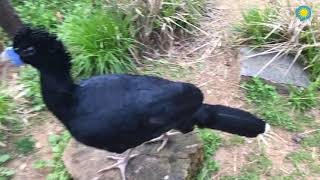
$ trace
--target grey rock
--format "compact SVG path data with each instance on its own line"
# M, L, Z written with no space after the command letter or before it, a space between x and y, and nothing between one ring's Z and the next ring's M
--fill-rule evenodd
M297 62L293 65L287 75L285 75L290 66L294 59L294 56L288 55L279 58L270 64L259 76L261 78L270 82L278 84L292 85L307 88L310 84L310 80L307 73L305 72L303 67ZM249 58L248 57L259 53L261 53L257 51L253 51L248 48L241 48L239 55L241 67L241 75L248 77L254 77L264 66L266 64L276 55L276 53L264 55L257 56Z
M130 161L127 167L126 176L127 180L191 180L197 173L203 162L203 144L195 132L193 132L183 135L177 135L170 138L169 143L161 152L157 153L156 150L159 147L160 143L153 143L142 145L136 148L133 153L139 153L140 155ZM79 143L74 140L71 140L64 153L64 162L68 171L75 180L89 180L93 179L98 180L121 180L119 169L110 170L99 177L97 171L110 165L115 162L105 157L109 155L116 155L116 154L86 146Z

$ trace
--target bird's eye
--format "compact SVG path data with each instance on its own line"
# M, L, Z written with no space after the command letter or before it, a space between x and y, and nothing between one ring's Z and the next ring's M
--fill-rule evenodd
M20 55L23 57L31 56L35 54L35 52L36 52L34 47L30 46L31 47L26 48L22 50L21 49Z

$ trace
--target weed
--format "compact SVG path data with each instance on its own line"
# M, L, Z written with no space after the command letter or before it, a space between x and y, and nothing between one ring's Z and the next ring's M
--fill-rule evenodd
M294 116L295 121L299 124L300 127L315 128L319 127L318 123L316 123L315 118L313 115L305 113L300 112L296 112Z
M0 92L0 128L4 124L9 113L10 104L10 100L9 97L4 94Z
M6 162L10 160L11 158L12 157L8 154L0 154L0 165L1 165Z
M289 154L288 154L286 158L295 164L302 163L309 163L314 161L311 153L306 151L299 151L297 152L293 152Z
M69 141L71 137L69 133L67 131L60 135L53 135L49 137L49 142L51 146L53 154L53 160L51 161L42 161L43 164L40 166L48 166L53 167L53 171L47 176L47 180L58 180L56 179L63 180L67 180L71 179L71 177L67 171L64 165L63 159L62 158L64 150Z
M319 93L311 86L308 88L303 88L291 87L290 95L289 96L289 102L292 107L296 110L303 111L310 109L313 107L317 106L319 102L318 97L319 99Z
M0 167L0 179L2 180L6 180L8 179L15 174L15 170L10 168L2 167Z
M0 146L6 146L6 142L9 136L8 130L9 131L12 133L18 133L23 128L23 124L14 117L14 115L11 115L13 104L12 99L4 93L2 92L0 92Z
M27 154L33 151L34 149L35 141L30 137L23 137L25 138L21 138L16 141L15 144L17 152L23 154Z
M320 165L315 163L310 163L312 164L308 164L310 165L308 166L310 170L311 173L314 174L320 174Z
M302 145L306 147L320 147L320 131L316 131L318 132L315 132L312 134L304 138L302 142Z
M241 33L241 37L242 36L248 39L248 43L255 45L257 45L266 44L271 42L275 43L280 41L284 38L280 38L282 37L281 30L280 32L278 29L274 29L277 30L270 34L274 28L273 26L268 26L265 24L271 24L278 16L279 11L274 10L276 9L271 7L267 7L264 9L252 8L242 13L243 21L242 23L235 26L236 31Z
M39 76L37 71L31 67L26 67L20 72L21 82L24 86L25 94L26 99L29 99L33 108L34 111L40 111L44 109L46 107L45 106L42 99L41 93Z
M228 147L232 147L241 145L245 143L245 139L243 137L234 135L232 137L227 140L223 140L223 146Z
M247 166L242 169L243 172L249 172L253 173L266 174L271 170L272 166L272 161L268 159L268 158L265 154L261 154L259 155L249 155L248 160L253 163L251 163L250 166Z
M212 158L214 157L212 157L219 147L221 143L221 138L211 130L205 129L199 129L198 132L201 138L204 142L204 153L205 151L204 160L204 164L202 168L196 178L198 180L206 180L210 178L212 173L218 171L218 165Z
M260 180L259 175L255 173L242 173L241 175L237 176L225 176L221 177L221 180Z
M88 12L87 8L85 5L83 8L78 10L76 13L68 15L63 23L59 28L59 36L64 42L70 51L73 57L73 72L76 77L88 77L94 75L110 73L119 73L135 71L135 66L130 57L130 49L134 49L135 40L134 40L131 32L130 17L127 17L122 11L115 8L102 9L98 8Z
M8 154L0 154L0 179L4 179L4 180L8 179L15 174L15 170L14 170L10 168L3 167L2 165L12 159L12 157Z

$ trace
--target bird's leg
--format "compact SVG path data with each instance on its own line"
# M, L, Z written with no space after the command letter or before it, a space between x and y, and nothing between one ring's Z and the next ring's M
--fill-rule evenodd
M160 147L158 149L157 147L157 152L159 152L165 147L168 142L170 136L174 136L175 135L180 134L180 132L170 132L171 131L164 133L164 134L157 138L155 138L147 142L147 143L151 143L155 142L162 141L162 143Z
M122 180L126 180L125 172L129 161L133 158L139 155L137 154L135 154L131 155L131 154L133 150L134 149L130 149L126 155L124 156L126 157L111 156L107 156L107 158L112 159L117 161L116 163L105 168L98 171L98 173L102 173L108 171L112 169L119 168L122 178Z

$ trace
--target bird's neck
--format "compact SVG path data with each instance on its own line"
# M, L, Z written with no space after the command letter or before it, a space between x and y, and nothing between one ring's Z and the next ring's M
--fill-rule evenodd
M69 119L71 117L72 109L76 101L74 94L74 92L77 86L73 81L69 72L58 71L56 72L51 71L51 72L40 72L41 90L44 102L50 111L61 121L65 124Z

